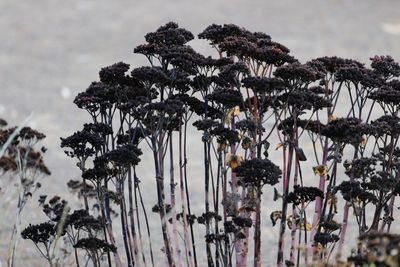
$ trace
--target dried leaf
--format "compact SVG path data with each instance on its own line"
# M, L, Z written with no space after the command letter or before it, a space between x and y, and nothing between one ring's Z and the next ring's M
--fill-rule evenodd
M236 117L240 114L240 110L239 106L237 106L233 108L228 111L226 115L224 120L226 124L229 124L231 120L232 117Z
M298 226L298 230L299 229L303 231L306 230L307 232L311 230L312 228L311 224L310 223L306 223L305 227L304 228L304 223L302 223Z
M282 218L282 212L280 211L274 211L270 214L270 218L272 222L272 225L275 226L277 221Z
M239 106L235 106L233 109L233 116L237 117L240 113L240 107Z
M297 147L295 150L296 151L297 159L300 161L306 161L307 159L304 152L302 148Z
M367 140L365 136L362 136L360 144L360 147L365 148L366 144L367 144Z
M313 167L313 172L314 170L315 175L323 176L327 176L328 174L328 167L325 165L321 165Z
M279 200L277 199L282 197L281 193L280 195L278 191L275 187L274 189L274 194L273 199L274 201Z
M228 154L226 158L226 165L232 169L234 169L241 165L242 160L243 162L243 157L239 155L236 155Z

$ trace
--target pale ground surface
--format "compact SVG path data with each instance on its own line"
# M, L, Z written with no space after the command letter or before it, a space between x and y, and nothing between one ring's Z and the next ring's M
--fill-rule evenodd
M400 1L341 1L337 0L321 1L240 1L234 0L226 1L142 1L46 0L30 1L0 0L0 117L16 125L33 111L35 116L30 124L47 134L46 145L49 149L46 160L53 174L39 194L60 194L66 198L70 198L66 190L65 181L79 176L72 160L66 158L59 146L59 136L66 136L79 128L88 118L84 112L76 108L72 102L74 96L88 86L90 82L97 79L97 73L100 68L118 61L124 61L134 66L145 64L144 58L132 53L134 47L143 42L144 34L169 21L173 20L196 34L212 23L234 23L254 31L263 31L290 48L293 55L302 60L325 55L335 55L355 58L366 63L370 56L377 54L389 54L400 61ZM0 224L0 256L4 261L13 208L5 208L16 203L9 203L2 198ZM263 218L265 255L275 255L276 228L271 228L268 216L274 207L267 205ZM38 255L22 240L18 266L41 266ZM24 213L24 223L43 220L42 214L36 209L36 200L32 200L32 204ZM193 162L191 166L193 188L202 184L201 179L196 180L196 174L201 174L201 165ZM195 41L191 44L200 52L210 53L207 42ZM153 182L151 174L143 184L144 190L151 196ZM142 159L145 168L152 168L150 157L146 156ZM157 217L152 215L155 230L159 228ZM190 142L198 142L198 136L191 136ZM265 201L271 201L270 195L266 194ZM158 242L155 249L161 248ZM154 200L148 200L150 206Z

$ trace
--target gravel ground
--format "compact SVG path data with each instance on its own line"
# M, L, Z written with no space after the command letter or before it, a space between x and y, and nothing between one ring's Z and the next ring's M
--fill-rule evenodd
M33 111L34 116L30 124L47 134L45 145L49 148L46 159L53 174L40 193L67 195L65 181L78 177L73 161L66 158L59 146L59 137L67 135L78 129L83 122L88 119L85 113L77 109L72 102L74 96L88 86L90 82L97 79L97 73L100 68L121 60L136 66L146 63L142 57L132 53L134 47L144 41L143 35L172 20L196 34L212 23L234 23L254 31L262 31L271 35L273 39L286 45L292 50L292 55L302 60L327 55L352 57L366 63L369 57L378 54L389 54L400 61L400 2L393 0L374 1L370 0L358 1L344 0L274 1L270 0L244 1L233 0L173 1L142 1L70 0L66 1L54 0L22 1L0 0L0 31L1 35L0 50L0 116L13 124L18 124ZM8 197L1 205L0 259L4 260L7 249L6 245L14 202ZM27 248L25 241L21 241L21 253L17 266L42 266L36 254ZM41 216L36 209L29 209L24 215L24 221L39 221ZM208 54L210 50L206 42L196 40L191 43L198 51ZM266 240L274 240L275 234L265 229ZM146 158L142 161L150 167ZM192 166L195 173L197 166ZM192 136L193 143L196 136Z

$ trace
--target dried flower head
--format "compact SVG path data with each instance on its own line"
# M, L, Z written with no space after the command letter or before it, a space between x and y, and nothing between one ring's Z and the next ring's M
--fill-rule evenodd
M278 105L280 106L287 105L297 111L312 110L319 110L328 107L332 106L331 102L325 98L318 95L311 91L307 89L296 89L298 90L293 90L282 94L277 97L278 102L280 102Z
M346 160L343 164L346 170L345 172L348 176L356 179L359 178L364 178L370 176L368 175L372 175L375 170L375 167L377 163L377 159L372 157L373 158L361 157L363 158L358 158L351 161Z
M367 133L367 126L358 119L354 118L338 118L338 119L331 121L321 129L321 135L326 136L332 140L339 143L358 145L363 141L363 135Z
M49 222L45 222L37 225L31 225L31 224L21 232L21 236L25 239L29 239L35 243L35 244L39 243L43 243L45 244L51 240L56 234L56 229L54 224Z
M348 66L352 66L352 65L356 67L363 68L364 66L363 64L355 60L351 59L346 59L334 56L330 57L324 56L326 57L320 57L310 61L311 64L316 64L320 63L324 67L325 71L329 73L334 74L340 69Z
M110 162L115 168L122 167L127 167L133 165L137 165L140 161L139 157L143 152L136 146L132 144L127 144L117 147L116 149L109 151L98 157L94 161L96 166L102 166L106 165Z
M295 184L293 192L291 192L287 195L286 200L287 198L288 203L292 203L295 205L299 205L303 203L307 204L309 202L314 201L317 197L322 198L324 197L324 194L319 188L315 187L308 187L296 185Z
M136 68L131 71L131 76L147 85L148 89L149 88L153 85L164 86L170 83L169 77L161 67L153 66L152 67L144 66L145 67L140 67Z
M368 192L363 188L362 187L360 182L356 181L343 181L341 184L335 187L335 191L339 191L342 193L343 197L346 201L353 202L363 201L367 203L377 203L378 201L377 197L372 193Z
M280 178L282 173L278 166L277 166L268 159L264 159L254 158L254 159L242 161L240 165L234 170L239 180L239 184L243 186L261 186L267 184L274 185L278 182Z
M75 243L74 248L79 248L91 251L99 251L104 253L107 252L115 252L118 250L117 249L114 245L110 244L103 240L93 237L89 237L91 238L82 238Z
M72 226L76 229L83 229L89 232L92 230L96 231L100 231L102 228L102 224L101 220L97 219L90 215L89 214L86 210L82 209L78 210L74 210L72 214L68 215L66 220L66 224Z
M230 145L237 143L240 141L239 134L236 130L232 130L228 128L226 128L221 124L219 124L219 125L213 128L210 132L211 135L216 137L219 144L226 143L227 143Z
M371 62L371 66L374 71L375 72L380 75L387 79L400 76L400 67L399 63L394 61L394 59L390 56L377 56L377 55L371 58L370 57Z
M253 91L260 94L265 93L271 93L274 91L280 91L284 89L285 85L284 81L278 78L272 77L247 77L243 79L242 78L242 82L245 87L253 89Z
M84 130L76 132L70 136L65 138L61 138L61 148L68 148L71 150L65 150L65 152L68 156L82 158L92 156L104 145L104 141L102 137L97 133L90 132L84 129Z
M207 97L207 99L221 105L226 108L229 109L233 108L236 106L242 107L243 105L243 99L242 95L239 91L231 89L220 88L218 89L217 89Z
M120 84L129 84L129 79L125 74L129 69L130 65L122 62L118 62L110 66L105 67L101 69L99 73L101 83L102 82L108 84L115 84L113 85Z
M382 86L375 90L370 94L369 93L369 98L379 102L380 103L385 104L391 106L398 106L400 103L400 89L396 88L396 84L392 83L391 84L387 84Z
M233 24L229 24L219 25L213 24L209 26L197 36L201 39L206 39L210 41L212 45L217 45L223 41L228 37L233 36L240 36L244 34L245 29L241 28L240 27Z
M280 67L275 70L274 74L275 76L282 79L299 85L300 86L304 84L308 84L312 82L316 81L324 77L324 74L309 64L301 64L296 62L294 63L288 64Z
M328 244L329 243L334 243L340 240L339 236L335 234L327 233L317 232L314 237L314 241L323 245L324 246Z
M179 45L183 45L193 39L194 37L192 33L182 28L179 28L178 24L174 22L168 22L168 23L160 27L154 32L149 33L145 35L145 40L150 44L161 45L172 46Z

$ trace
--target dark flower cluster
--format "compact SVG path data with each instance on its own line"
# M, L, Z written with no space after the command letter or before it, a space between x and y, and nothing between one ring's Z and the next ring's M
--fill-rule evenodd
M55 225L54 224L49 222L45 222L37 225L31 225L31 224L21 232L21 234L22 238L30 240L36 244L40 243L47 244L47 242L51 239L55 237L56 233Z
M143 67L139 67L132 70L131 75L133 78L138 80L145 84L146 84L147 88L151 88L152 85L165 86L167 85L169 81L168 77L162 68L157 66L145 66Z
M358 119L354 118L339 118L331 121L321 129L321 134L327 137L336 142L346 144L358 145L362 142L364 134L368 133L368 127Z
M218 48L220 52L226 52L228 56L236 56L239 58L251 58L269 65L281 66L286 63L295 62L295 59L289 55L289 49L283 45L272 41L270 36L266 34L258 32L251 32L243 28L239 28L238 26L230 24L221 26L213 24L204 30L203 32L199 34L199 38L210 40L211 44Z
M325 56L326 57L320 57L313 60L310 63L314 65L316 64L320 64L324 67L324 71L331 74L335 74L339 70L342 68L353 65L354 66L361 68L363 67L363 64L359 62L352 59L346 59L334 56L333 57L329 57Z
M378 192L382 195L384 196L389 193L392 192L396 195L400 193L399 188L400 182L396 179L390 173L382 171L379 171L372 173L368 180L362 184L362 186L365 190Z
M161 211L161 207L163 206L160 206L157 204L152 207L152 212L157 213L159 213ZM165 204L165 207L164 205L166 213L169 213L170 212L172 208L170 204Z
M335 187L335 191L340 191L346 201L352 202L356 202L357 203L361 201L367 203L371 203L375 204L379 202L378 201L377 197L373 193L366 191L363 187L361 182L357 181L343 181L342 183Z
M149 33L148 38L144 37L148 43L137 46L134 50L134 53L142 54L149 58L151 57L158 58L168 55L169 51L178 48L185 46L185 43L189 41L193 38L193 35L185 29L179 28L177 24L173 23L168 23L161 27L155 32ZM168 33L173 33L169 36Z
M99 181L98 182L112 174L112 170L109 169L102 160L98 161L94 161L94 168L88 168L83 171L81 177L87 180L95 181ZM82 191L84 186L83 184L74 184L70 183L71 189L74 189L76 192L76 189L81 188L80 192L83 193L88 193Z
M299 127L303 128L303 129L307 130L312 133L319 134L321 133L321 130L326 126L318 120L299 120L298 123Z
M295 205L299 205L303 203L307 204L308 203L315 200L317 197L324 198L324 194L319 188L315 187L308 187L296 185L295 187L294 185L294 190L288 194L286 198L287 198L288 203L292 203Z
M200 131L208 131L219 125L220 125L220 123L216 121L211 119L205 118L206 119L199 120L194 122L193 125L194 126Z
M371 66L374 71L375 72L379 75L387 79L400 76L400 67L399 63L395 62L393 58L390 56L377 56L377 55L371 58L370 57L371 62Z
M5 173L10 171L14 172L19 170L19 168L26 169L30 169L42 174L47 175L51 174L43 159L43 154L48 150L44 147L37 151L34 146L40 141L47 137L42 133L29 127L23 127L14 137L4 151L4 155L0 159L0 167ZM5 145L18 128L16 127L5 129L0 129L0 146ZM5 120L3 124L6 124Z
M44 139L46 136L45 134L41 133L36 130L33 129L29 127L23 127L19 133L18 137L19 136L22 140L27 140L25 141L31 140L35 140L35 141Z
M199 68L205 68L211 70L221 69L222 68L230 64L232 64L235 62L230 58L224 58L226 57L220 58L212 58L211 56L205 57L204 56L198 58L197 64ZM203 76L201 77L206 78L208 78L209 77Z
M312 92L319 95L330 95L334 92L332 90L326 87L327 88L325 88L321 86L310 86L308 89Z
M271 37L265 33L255 32L254 33L247 30L231 24L222 26L213 24L199 34L199 38L208 39L214 46L218 48L220 52L226 52L228 56L236 56L242 59L251 58L268 65L281 66L286 63L291 63L296 61L293 57L289 55L289 49L283 45L279 43L271 41Z
M209 95L207 99L221 105L226 108L228 109L232 108L236 106L242 107L243 105L243 99L242 95L239 91L231 89L229 89L219 88Z
M239 138L239 134L236 130L232 130L228 128L226 128L221 124L219 124L211 130L210 129L210 133L211 135L216 137L218 143L220 144L227 143L230 145L237 143L241 140Z
M183 28L179 28L178 24L174 22L170 22L165 25L160 27L154 32L149 33L145 35L145 40L150 44L158 45L173 46L179 46L183 45L188 42L194 38L193 34Z
M274 74L275 76L282 79L282 80L297 84L299 86L303 86L318 80L324 77L324 75L322 72L315 68L310 64L301 64L297 62L289 64L280 67L275 70Z
M68 215L66 221L66 225L70 225L74 227L76 229L85 229L89 232L90 230L99 231L102 229L103 225L101 221L101 220L95 218L91 215L85 210L83 209L79 209L81 210L74 210L73 214Z
M32 145L45 138L46 136L42 133L29 127L23 127L19 132L14 138L11 143L12 146L23 145L25 144ZM5 144L17 128L18 127L11 127L13 128L4 129L0 129L0 143L1 145ZM23 144L20 143L22 142Z
M298 61L292 56L288 54L290 52L289 49L282 45L278 43L272 41L270 42L265 42L260 41L262 42L258 42L258 48L253 55L254 59L264 62L268 64L273 65L278 67L283 65L286 63L293 63Z
M278 78L272 77L247 77L241 80L244 87L251 88L255 92L259 94L268 93L266 94L271 93L275 91L281 91L285 89L285 85L284 81Z
M81 92L75 97L74 102L79 108L84 109L91 113L95 113L99 110L103 111L106 109L111 107L117 100L115 88L104 83L100 82L92 82L92 84L87 88L85 92Z
M0 158L0 168L3 172L7 172L11 171L14 172L16 171L18 167L16 162L12 157L6 156L4 156Z
M364 158L360 158L349 161L346 160L343 164L346 170L345 172L349 177L356 178L365 178L371 175L372 175L375 170L375 167L377 163L377 159L372 157L373 158L369 158L363 157Z
M245 119L238 121L235 125L237 129L241 130L243 132L255 132L257 129L257 132L266 130L263 128L261 128L262 126L256 124L253 120L248 119Z
M400 103L400 91L399 89L394 87L389 84L386 84L375 90L368 97L380 103L385 104L391 106L398 106Z
M344 82L351 83L357 86L359 83L367 89L371 89L378 86L382 83L381 79L370 69L365 68L362 64L358 63L352 63L339 68L335 75L337 82Z
M94 161L96 166L100 167L101 166L107 166L108 163L110 163L117 168L128 167L132 165L137 165L140 161L139 157L142 153L140 149L136 146L132 144L127 144L117 147L116 149L109 151L98 157Z
M186 105L188 106L189 110L195 113L199 116L205 116L209 118L216 118L221 117L222 113L220 110L213 107L209 105L195 97L186 95L187 94L179 94L172 97L176 98Z
M71 193L77 193L77 194L80 199L83 195L84 198L89 198L98 197L97 191L93 185L88 183L87 181L71 180L70 179L67 183L68 188L70 189ZM87 178L81 177L85 179Z
M61 138L61 148L68 148L71 150L65 150L65 152L69 157L86 158L92 156L104 145L104 141L102 137L98 133L94 133L90 131L84 129L81 131L79 131L66 138Z
M325 233L320 232L316 233L314 237L314 241L323 245L324 246L328 244L328 243L332 243L336 242L340 239L338 235L330 233Z
M93 134L99 134L103 137L108 135L112 135L113 133L112 127L107 124L98 122L96 123L85 123L83 127L83 130L89 132Z
M240 58L246 57L250 57L254 55L257 48L256 44L247 40L247 38L239 36L229 36L224 39L224 41L219 44L221 51L227 52L227 55L230 56L236 55Z
M246 228L252 227L253 223L252 219L250 218L238 216L236 216L232 218L232 220L236 226L243 228L244 227L248 227Z
M265 159L253 158L255 159L247 160L243 161L238 167L233 170L239 178L239 184L243 186L262 186L266 184L274 185L279 182L279 180L282 174L280 168L273 163L268 159Z
M206 224L206 223L211 221L212 220L221 221L222 219L222 217L218 214L214 212L207 212L205 213L204 213L200 216L197 217L197 222L200 224Z
M174 99L168 99L158 102L153 102L143 107L143 111L145 115L142 120L144 125L148 131L153 132L163 129L170 131L178 130L180 125L182 125L182 118L184 110L184 104L180 100Z
M62 200L59 196L55 196L50 199L49 200L47 204L43 203L42 211L46 214L46 216L50 218L52 221L57 222L61 219L63 212L67 212L69 211L64 209L68 209L67 204L68 204L66 200Z
M41 152L45 150L40 151L36 151L32 148L28 147L19 147L19 152L14 151L10 153L9 154L8 160L10 160L14 161L18 155L19 154L22 160L23 158L25 167L24 168L35 170L45 175L50 175L51 173L47 166L44 162L43 157L43 152Z
M209 26L197 36L201 39L206 39L210 41L212 45L217 45L224 41L226 37L237 36L241 36L245 30L233 24L229 24L219 25L213 24Z
M330 233L340 229L341 227L341 225L335 221L331 220L332 221L322 220L320 223L320 225L323 229L324 232L328 232Z
M245 63L241 62L234 62L236 63L229 64L224 66L220 68L220 71L214 83L221 87L228 88L236 87L240 87L240 76L243 76L251 74L250 73L249 69Z
M79 248L84 249L90 251L99 251L104 253L107 252L115 252L118 250L117 249L114 245L110 244L103 240L93 237L89 237L91 238L83 238L77 241L77 242L74 246L74 248Z
M287 105L297 111L297 113L307 110L320 110L324 108L332 106L331 102L325 98L318 95L310 90L306 89L298 89L300 90L295 90L288 92L286 92L278 96L276 106L282 106Z
M229 240L229 239L227 235L222 233L223 234L217 234L211 233L213 234L207 234L205 237L205 242L208 243L218 242L223 241L227 239Z
M99 73L100 81L106 84L129 84L130 80L129 79L125 74L129 69L130 65L123 62L119 62L110 66L102 68Z
M306 120L298 119L294 120L293 117L288 117L280 122L278 125L278 130L282 131L283 134L288 135L292 135L294 132L294 127L301 128L307 130L312 133L316 134L320 134L322 129L324 129L325 125L326 124L322 124L319 120Z

